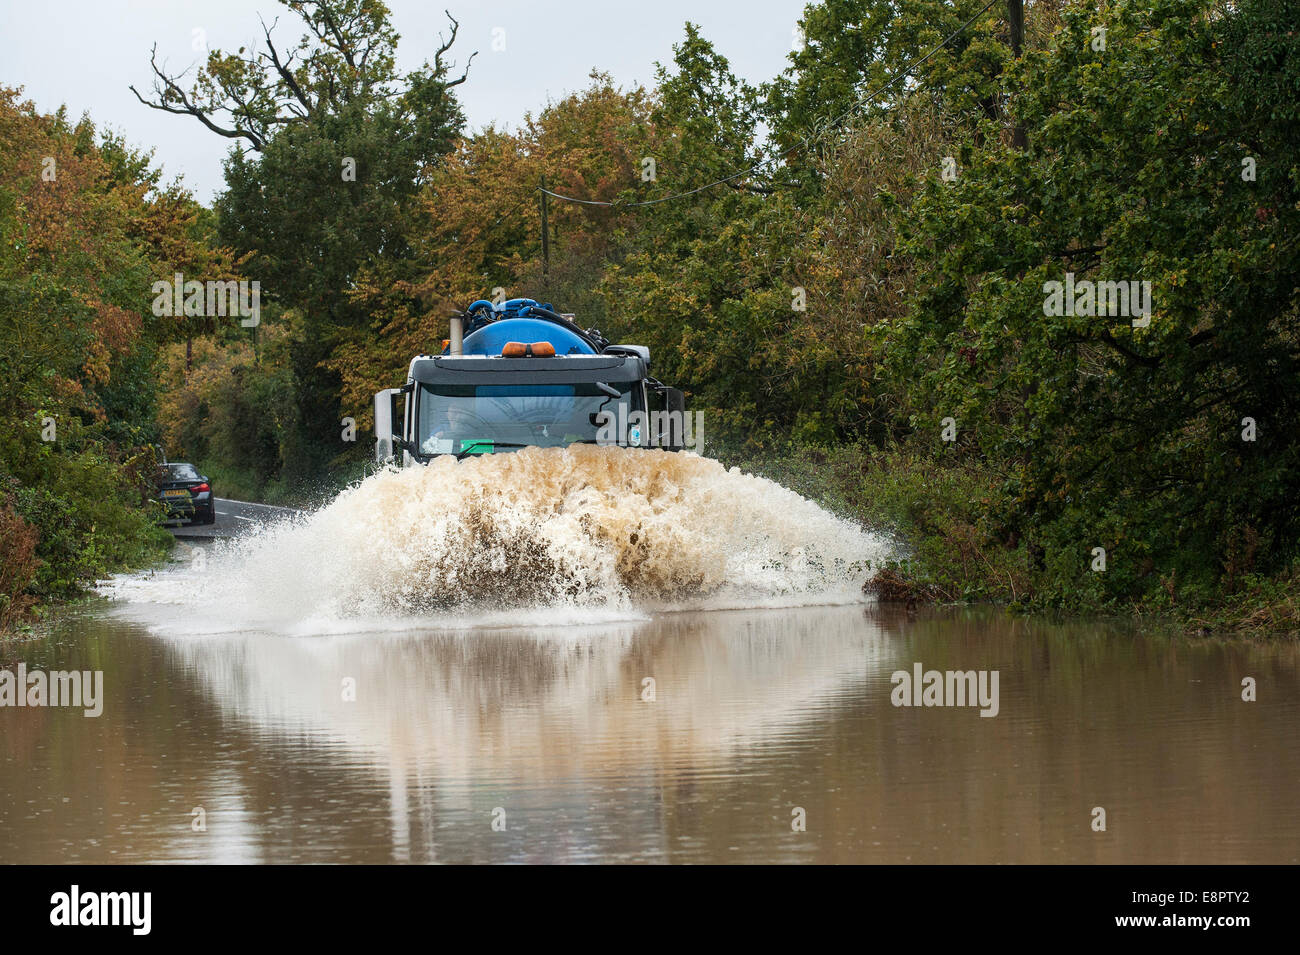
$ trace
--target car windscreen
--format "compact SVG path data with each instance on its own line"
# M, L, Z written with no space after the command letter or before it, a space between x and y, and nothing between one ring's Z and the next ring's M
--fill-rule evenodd
M493 450L495 445L565 446L572 443L602 440L615 432L613 428L600 429L604 420L626 420L633 407L632 395L639 382L608 382L608 386L620 392L617 398L605 393L596 383L509 385L421 385L418 409L419 452L424 455ZM603 412L615 419L595 418Z
M181 463L165 465L162 470L162 481L198 481L200 476L196 468L190 464Z

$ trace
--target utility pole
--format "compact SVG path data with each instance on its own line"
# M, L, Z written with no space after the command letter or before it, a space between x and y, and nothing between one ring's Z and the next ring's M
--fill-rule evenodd
M540 199L542 254L542 277L544 289L549 287L549 238L548 205L549 196L546 190L546 181L544 175L540 179Z
M1010 41L1013 58L1018 61L1021 55L1023 39L1023 0L1008 0L1008 19L1010 30ZM1013 127L1013 147L1020 150L1027 149L1027 137L1023 126L1018 123Z

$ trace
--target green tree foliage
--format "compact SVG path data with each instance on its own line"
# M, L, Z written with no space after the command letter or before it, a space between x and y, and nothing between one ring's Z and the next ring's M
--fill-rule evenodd
M724 178L728 181L682 199L634 208L633 224L620 234L619 261L606 270L601 286L614 334L649 345L656 356L656 373L686 389L697 405L717 412L719 424L739 425L741 421L774 423L773 410L763 399L768 389L763 372L765 347L778 332L783 292L777 247L796 241L788 203L772 195L761 170L735 176L754 165L760 115L757 91L733 75L728 60L689 23L682 43L675 45L672 66L658 68L658 101L652 117L660 147L654 181L636 197L643 202L683 194ZM785 231L785 244L769 228Z
M466 76L452 77L445 57L455 39L457 22L431 60L409 74L399 75L394 61L398 39L384 4L373 0L281 0L306 30L292 50L276 45L275 24L263 25L266 50L212 51L189 90L154 62L155 86L147 106L196 119L211 132L247 146L249 151L232 150L225 166L226 188L216 203L220 239L246 257L243 274L260 282L265 299L295 313L288 353L296 414L283 434L279 458L290 483L312 480L340 455L340 380L328 369L331 355L370 335L370 316L351 293L363 268L376 260L396 268L411 254L403 224L418 187L453 145L465 121L452 91Z
M608 75L593 73L588 88L547 105L515 132L488 129L464 140L431 172L402 223L413 249L409 261L376 260L361 276L350 294L355 305L374 317L369 330L338 349L327 364L343 381L343 405L347 414L366 415L373 392L401 378L412 355L441 349L450 312L500 287L548 300L580 315L585 325L605 327L619 318L608 311L596 288L603 270L620 255L620 234L634 219L625 208L550 202L551 256L549 273L543 275L539 186L544 180L554 192L609 202L629 201L641 197L641 160L655 149L651 103L644 89L618 90Z
M195 428L172 416L191 442L252 469L269 440L247 399L257 393L279 433L279 462L256 473L338 466L338 416L366 417L371 392L398 382L411 355L440 348L449 310L496 288L548 300L615 338L651 346L657 373L709 414L714 447L760 459L792 444L860 486L924 536L916 551L943 579L933 593L1082 604L1216 600L1263 573L1288 581L1300 537L1297 489L1297 85L1293 0L1164 0L1027 3L1023 58L1011 56L1004 5L971 0L827 0L807 6L788 71L757 89L734 74L724 54L689 23L652 89L621 90L597 72L588 88L548 104L520 128L464 135L441 57L414 79L391 76L392 37L382 6L353 0L287 4L309 24L292 70L272 58L210 57L204 81L186 95L163 81L156 106L230 120L216 129L254 150L230 157L219 227L284 308L259 365L241 350L199 355L205 372L187 379L175 351L168 357L178 395L244 426ZM1045 313L1046 286L1072 280L1151 283L1151 322L1134 326L1131 315ZM543 273L539 184L588 203L549 200L549 268ZM344 183L336 169L348 149L358 153L358 182ZM1092 571L1093 547L1107 549L1106 571ZM941 420L952 417L958 440L942 441ZM1027 132L1028 148L1014 147L1013 127ZM247 123L229 106L253 103Z
M954 184L933 180L914 207L906 244L930 279L917 286L911 315L882 329L882 348L921 409L914 426L934 436L941 414L960 421L964 448L993 462L1005 477L996 511L1006 531L1033 537L1038 561L1064 580L1086 577L1094 545L1108 548L1108 565L1094 580L1109 597L1132 599L1187 584L1228 586L1249 570L1280 571L1295 556L1300 524L1296 421L1300 420L1299 259L1296 77L1300 47L1280 5L1252 0L1228 8L1201 0L1159 0L1068 10L1052 49L1027 55L1019 69L1017 111L1030 132L1028 153L1007 149L1000 140L971 152L968 168ZM1123 316L1045 314L1045 285L1070 272L1076 281L1150 281L1152 308L1148 327ZM1105 49L1097 49L1095 27L1105 27Z
M179 188L160 189L148 157L132 150L112 135L98 140L88 119L72 125L62 112L43 116L8 89L0 91L0 521L6 530L0 537L0 621L8 622L33 599L74 594L86 581L152 554L163 540L146 506L153 481L156 395L152 366L158 347L185 334L176 321L156 319L150 312L152 283L188 262L212 260L230 267L231 260L201 239L198 208Z
M815 193L825 170L816 157L833 141L836 122L887 117L917 92L950 117L972 114L993 120L1001 115L1005 96L999 80L1009 58L1003 2L989 5L988 0L912 0L896 3L873 0L829 0L808 6L798 26L801 41L790 56L791 68L767 87L767 112L774 129L774 142L787 160L789 177L806 193ZM1034 13L1050 15L1051 4L1040 1Z

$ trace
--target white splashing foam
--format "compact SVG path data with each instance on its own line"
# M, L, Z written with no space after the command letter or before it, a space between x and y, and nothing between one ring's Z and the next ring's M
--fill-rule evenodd
M150 574L114 578L100 591L135 608L150 607L155 630L189 633L260 629L294 633L337 633L437 626L566 625L641 618L647 611L846 603L863 600L861 586L890 548L886 538L861 529L779 485L691 454L577 445L570 448L533 448L457 461L446 456L425 467L383 471L350 488L321 510L292 521L263 526L247 537L214 545L204 559Z

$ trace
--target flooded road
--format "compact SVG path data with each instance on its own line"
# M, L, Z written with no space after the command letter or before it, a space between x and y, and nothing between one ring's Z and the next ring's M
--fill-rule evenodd
M105 700L97 719L70 707L0 707L0 862L909 862L1294 863L1300 859L1300 651L1294 642L1246 643L1141 634L1126 626L1092 623L1051 624L987 613L914 614L867 605L643 614L634 619L556 621L556 625L298 635L255 631L176 635L103 601L65 615L47 639L4 649L6 666L20 657L28 669L103 671ZM924 669L999 672L997 716L970 706L895 706L893 673ZM1255 680L1257 702L1241 700L1246 677ZM1105 809L1105 831L1094 831L1097 807Z
M775 484L696 456L582 446L491 455L372 475L315 512L257 521L238 540L180 543L168 567L102 583L103 598L63 615L46 639L0 648L0 861L7 862L1296 862L1300 857L1300 644L1183 639L1095 621L1057 625L984 612L910 614L865 602L861 584L896 545ZM98 717L71 706L2 706L20 665L27 672L102 674Z

